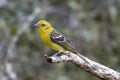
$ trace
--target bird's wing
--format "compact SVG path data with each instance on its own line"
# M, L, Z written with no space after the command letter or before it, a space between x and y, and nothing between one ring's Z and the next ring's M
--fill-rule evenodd
M50 39L55 43L59 45L65 49L72 52L76 52L76 51L72 43L69 38L67 38L61 34L61 33L56 30L53 30L53 31L50 36Z

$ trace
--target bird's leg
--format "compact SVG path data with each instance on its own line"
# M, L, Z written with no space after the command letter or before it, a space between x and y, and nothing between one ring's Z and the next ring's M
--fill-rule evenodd
M62 51L58 51L57 53L52 56L62 56L60 55L64 52Z
M71 52L69 51L58 51L57 53L52 56L62 56L60 55L65 54L69 56L68 52L69 53Z

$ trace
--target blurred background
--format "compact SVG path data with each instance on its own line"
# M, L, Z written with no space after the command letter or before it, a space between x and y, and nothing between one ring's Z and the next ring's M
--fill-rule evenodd
M100 63L113 69L119 72L120 72L120 0L0 0L0 80L100 80L100 79L88 73L68 62L53 64L47 63L44 57L45 54L50 55L54 54L56 52L52 50L45 46L39 38L38 32L31 26L34 24L39 20L40 20L44 19L48 21L57 29L62 33L73 40L74 43L76 47L82 54L90 59Z

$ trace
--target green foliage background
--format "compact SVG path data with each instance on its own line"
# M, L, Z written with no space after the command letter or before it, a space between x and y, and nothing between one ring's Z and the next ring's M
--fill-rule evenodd
M32 26L34 24L39 20L45 19L46 20L50 22L53 26L64 34L72 39L75 45L82 54L90 59L105 65L119 72L120 70L120 1L118 0L0 0L0 80L55 80L101 80L92 75L76 67L72 64L67 62L65 63L51 64L47 63L43 56L46 54L51 55L56 52L54 51L53 51L44 45L40 39L39 40L39 36L37 32Z

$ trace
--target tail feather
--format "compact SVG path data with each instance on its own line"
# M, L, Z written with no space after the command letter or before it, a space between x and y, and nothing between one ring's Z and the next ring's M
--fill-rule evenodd
M79 53L77 53L78 56L86 62L89 63L84 56L83 56Z

